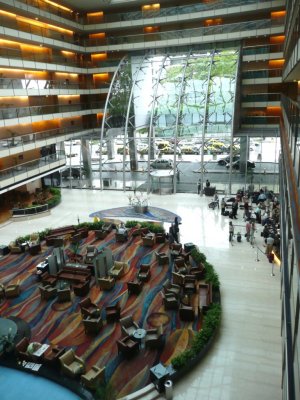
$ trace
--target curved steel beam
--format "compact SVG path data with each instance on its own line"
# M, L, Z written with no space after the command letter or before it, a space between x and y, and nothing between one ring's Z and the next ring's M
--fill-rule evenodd
M124 63L125 63L127 56L124 56L121 60L113 76L106 99L103 116L100 134L100 139L99 160L99 171L100 175L99 180L100 178L100 190L103 190L102 175L103 171L102 166L102 145L103 139L106 120L107 111L109 103L110 97L114 83L119 72Z
M162 61L160 69L158 74L156 86L155 84L155 90L153 96L153 100L150 118L149 128L148 139L148 152L147 173L147 194L151 193L150 192L150 182L151 177L150 172L150 166L151 146L151 139L152 137L154 141L153 123L155 110L155 107L157 98L157 94L163 68L164 68L165 62L168 57L168 55L166 55Z

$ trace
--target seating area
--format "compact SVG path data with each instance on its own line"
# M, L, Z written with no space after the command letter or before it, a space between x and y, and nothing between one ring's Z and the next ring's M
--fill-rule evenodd
M39 294L40 298L39 308L47 315L50 309L54 324L52 328L56 338L62 337L56 342L51 342L46 352L41 356L32 355L27 349L31 342L36 346L47 343L47 334L43 337L40 343L25 338L16 349L18 357L31 362L36 357L50 366L60 365L62 373L72 379L78 379L87 389L94 390L99 381L103 383L105 364L93 362L94 357L90 359L88 355L90 351L97 353L97 359L101 359L101 346L91 350L95 341L107 344L107 350L112 357L120 357L117 362L125 363L127 359L134 357L144 364L147 360L142 361L145 350L155 353L163 351L171 333L169 322L164 322L158 325L151 325L160 314L163 322L176 319L176 327L187 330L186 323L195 323L200 312L206 312L211 294L204 286L205 282L198 282L199 275L192 275L191 270L197 266L182 258L170 257L170 248L167 242L157 244L153 241L153 249L143 245L143 237L138 235L130 238L130 244L119 253L120 246L116 242L114 232L109 232L105 239L116 251L118 261L114 260L111 268L106 271L109 275L95 276L87 265L87 258L91 261L98 253L98 243L94 241L94 232L90 232L87 243L80 242L78 255L83 257L85 264L70 263L70 258L66 260L66 264L55 274L43 272L31 283L32 287L20 301L20 305L26 301L29 293ZM185 275L176 272L174 268L185 265ZM5 295L7 284L0 287L0 297ZM176 338L170 349L171 353L176 351ZM149 314L145 320L140 314L149 310ZM147 300L147 310L141 310L146 298ZM51 326L51 322L45 321L47 328ZM173 278L166 279L168 273ZM92 246L90 239L92 235Z

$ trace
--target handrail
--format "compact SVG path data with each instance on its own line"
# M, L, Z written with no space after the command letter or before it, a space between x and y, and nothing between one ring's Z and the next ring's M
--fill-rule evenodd
M63 8L58 8L53 5L49 3L42 2L38 0L18 0L18 1L27 5L30 6L37 8L44 11L48 11L52 14L71 20L76 21L78 20L78 13L74 13L73 11L68 11L61 9Z
M154 11L149 10L145 11L138 11L125 13L113 14L106 15L100 16L98 22L96 18L92 17L91 22L87 16L85 19L85 23L89 24L102 23L117 22L137 20L142 19L157 18L164 17L181 15L191 13L202 12L206 11L239 6L250 4L260 4L268 0L220 0L214 2L189 5L178 6L165 8L161 8Z
M23 174L27 172L35 169L39 167L42 167L48 164L51 164L60 160L65 160L65 156L64 152L56 152L56 153L45 156L37 159L31 160L27 162L18 164L12 167L0 170L0 181L3 180Z
M58 104L54 105L32 106L22 107L7 107L7 105L2 103L3 110L0 107L0 120L15 118L20 118L24 117L41 115L48 114L69 112L96 109L102 109L104 105L104 102L95 102L91 103L82 103L66 104L62 105Z
M182 30L166 31L137 35L115 36L109 36L103 39L89 39L89 45L106 45L127 44L143 42L154 40L164 40L188 38L228 33L247 31L254 29L272 28L274 23L269 19L262 19L260 20L239 22L235 23L196 28Z
M97 128L95 125L93 128L73 127L63 128L59 128L37 132L30 132L19 135L16 136L13 131L9 130L10 136L7 138L0 138L0 150L3 148L7 149L27 145L30 143L35 143L35 142L52 138L57 138L66 135L71 134L73 135L78 132L82 132L86 130L90 131L91 129L93 130Z
M100 81L98 86L96 81L92 83L85 83L83 88L82 83L78 82L70 82L68 79L64 80L42 79L15 78L6 78L2 77L4 78L0 78L0 89L17 89L36 90L59 89L66 89L70 90L77 89L82 90L97 89L101 89L109 87L110 82L104 81Z

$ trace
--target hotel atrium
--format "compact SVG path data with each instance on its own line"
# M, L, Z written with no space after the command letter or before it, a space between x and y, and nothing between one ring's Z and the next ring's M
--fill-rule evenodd
M197 183L209 180L222 196L235 195L240 188L251 192L262 189L274 192L280 200L280 285L282 353L281 378L282 400L300 399L300 336L299 323L300 217L299 191L300 185L300 0L200 0L147 2L138 0L0 0L0 202L2 213L7 216L12 208L26 208L26 199L44 187L54 187L69 191L105 192L118 191L118 197L138 191L149 195L170 196L181 201L197 194Z

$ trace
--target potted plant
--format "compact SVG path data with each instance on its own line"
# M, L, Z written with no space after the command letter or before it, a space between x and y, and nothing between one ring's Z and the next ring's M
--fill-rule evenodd
M6 335L1 335L0 338L0 351L4 353L8 353L12 351L14 347L14 335L12 335L12 331L10 327Z

